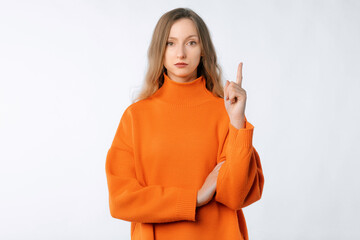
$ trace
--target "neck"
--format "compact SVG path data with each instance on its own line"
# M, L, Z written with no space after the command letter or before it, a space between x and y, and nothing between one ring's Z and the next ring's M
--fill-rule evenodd
M164 78L164 82L163 84L154 95L154 97L162 101L175 105L196 105L200 104L209 100L213 95L210 91L206 89L206 82L205 77L201 76L192 81L188 82L178 82L173 80L165 73L163 73Z
M196 78L197 74L197 71L195 70L192 74L185 77L186 78L179 77L168 72L166 75L168 76L168 78L174 81L182 83L189 82L190 82L196 79L197 77Z

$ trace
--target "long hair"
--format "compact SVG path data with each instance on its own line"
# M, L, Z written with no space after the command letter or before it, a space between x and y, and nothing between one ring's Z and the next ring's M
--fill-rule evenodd
M218 64L215 49L211 40L210 34L206 25L200 16L198 15L192 10L188 8L176 8L162 15L158 21L153 33L151 42L147 52L148 56L148 68L145 76L144 83L140 92L136 98L132 100L132 103L148 98L158 90L162 85L164 81L163 73L168 73L164 65L164 56L166 47L166 43L172 26L174 22L182 18L187 18L193 21L196 27L199 37L202 55L200 59L200 62L197 68L197 77L203 75L206 81L206 88L216 96L223 98L222 69Z

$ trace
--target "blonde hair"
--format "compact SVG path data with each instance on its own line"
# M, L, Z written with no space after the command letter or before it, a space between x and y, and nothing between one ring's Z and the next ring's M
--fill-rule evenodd
M145 76L144 83L140 92L136 98L132 100L132 103L148 98L158 90L162 85L164 81L163 73L168 73L164 65L164 57L167 40L172 26L174 22L182 18L187 18L193 21L196 27L199 37L202 54L197 70L197 77L203 75L206 80L206 88L216 96L223 98L222 69L218 64L215 49L211 40L208 29L202 18L189 8L176 8L162 15L157 24L153 32L152 39L147 53L148 55L148 68Z

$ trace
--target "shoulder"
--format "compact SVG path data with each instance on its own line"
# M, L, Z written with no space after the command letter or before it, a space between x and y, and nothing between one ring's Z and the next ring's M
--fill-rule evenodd
M223 98L215 96L213 96L210 102L211 106L213 110L219 111L224 114L225 112L226 114L226 110L224 100Z
M152 106L154 105L153 101L149 98L141 100L140 100L131 104L125 108L125 109L123 112L123 116L126 117L131 117L135 115L138 115L143 113Z

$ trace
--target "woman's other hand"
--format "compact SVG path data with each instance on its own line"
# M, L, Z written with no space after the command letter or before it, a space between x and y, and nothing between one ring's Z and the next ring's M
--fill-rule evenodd
M205 181L200 190L198 190L197 198L197 202L196 207L199 207L208 203L212 198L214 194L216 189L217 179L218 174L221 166L225 161L221 161L223 162L218 163L212 171L207 177Z

